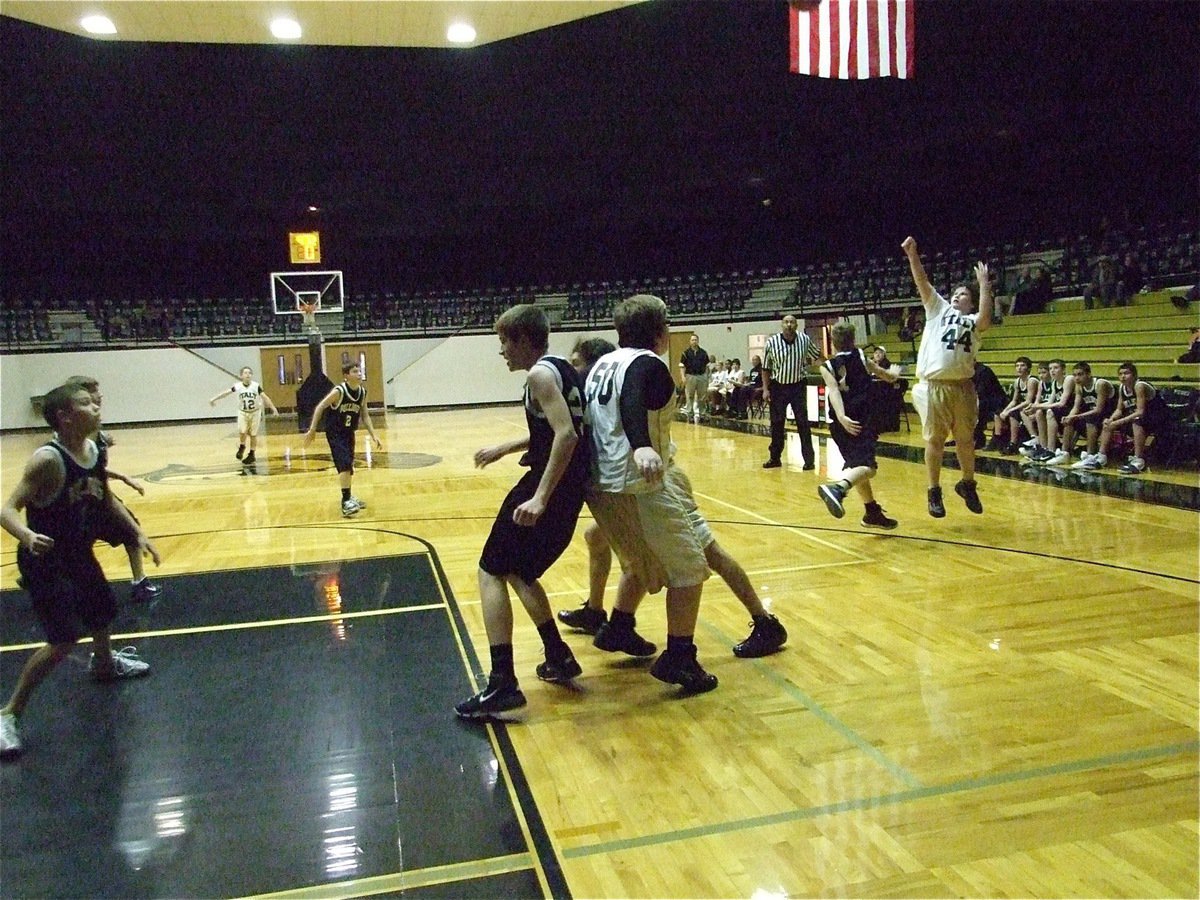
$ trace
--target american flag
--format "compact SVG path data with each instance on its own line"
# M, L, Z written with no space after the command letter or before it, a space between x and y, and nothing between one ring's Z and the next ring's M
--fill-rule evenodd
M912 78L914 73L914 0L794 0L790 5L790 70L796 73L828 78L859 79L878 77Z

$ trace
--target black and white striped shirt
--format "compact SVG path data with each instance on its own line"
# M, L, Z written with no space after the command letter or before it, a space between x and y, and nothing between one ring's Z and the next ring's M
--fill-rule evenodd
M812 339L802 332L797 332L796 339L790 344L784 340L782 332L767 339L762 367L770 371L770 384L795 384L804 380L806 367L819 358L821 354Z

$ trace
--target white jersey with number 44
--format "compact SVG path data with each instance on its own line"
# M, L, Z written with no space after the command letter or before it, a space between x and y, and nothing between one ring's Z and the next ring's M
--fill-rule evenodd
M920 380L960 380L973 378L975 361L980 344L980 336L977 331L978 313L964 314L953 308L941 295L934 291L934 302L927 312L926 321L918 353L916 374Z

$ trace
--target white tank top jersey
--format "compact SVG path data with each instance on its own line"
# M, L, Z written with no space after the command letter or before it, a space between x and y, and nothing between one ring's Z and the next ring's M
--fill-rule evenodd
M244 385L239 381L234 384L231 389L238 397L239 410L243 412L251 412L257 410L260 406L259 396L262 392L260 385L252 380L249 385Z
M935 290L933 294L936 301L927 312L926 322L918 352L917 375L920 380L964 380L973 378L975 361L980 344L980 335L976 332L978 313L964 315L956 310Z
M600 358L589 373L586 390L585 424L590 432L593 448L592 477L597 490L607 493L643 493L659 489L662 482L652 486L646 483L634 463L633 452L621 420L620 401L626 374L634 360L649 355L665 367L660 358L649 349L621 348ZM652 446L667 464L672 454L670 430L675 411L673 399L660 410L648 410L648 426Z

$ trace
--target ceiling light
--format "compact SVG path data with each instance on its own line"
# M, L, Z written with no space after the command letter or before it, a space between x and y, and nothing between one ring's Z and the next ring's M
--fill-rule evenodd
M80 24L88 33L101 35L110 35L116 33L116 28L113 22L105 16L101 15L90 15L84 17L80 20Z
M270 24L270 29L272 33L277 39L284 40L298 40L302 35L302 29L298 22L292 19L286 18L276 18Z
M476 38L476 31L470 24L458 22L450 25L446 35L448 41L452 43L463 44L468 44L474 42Z

